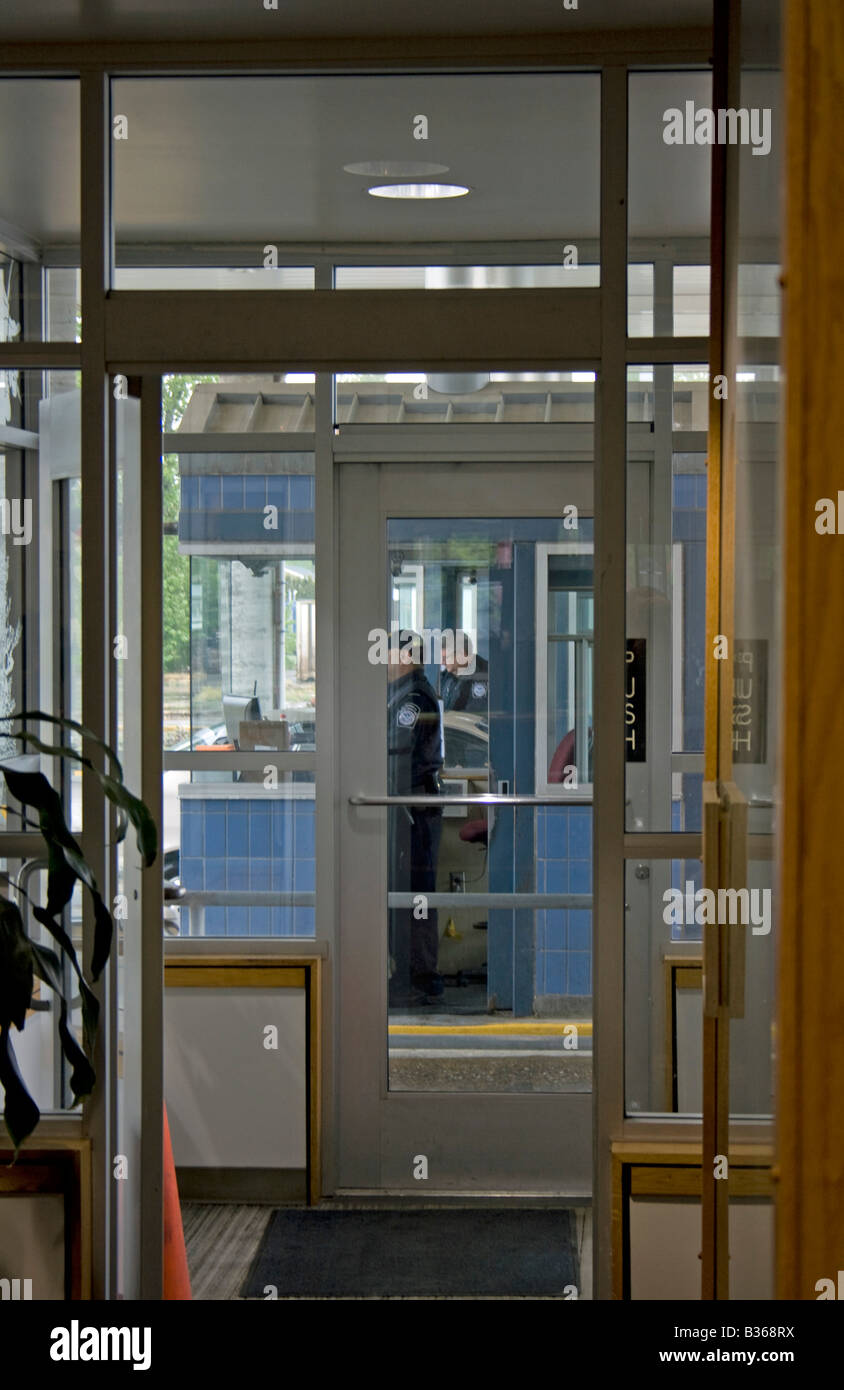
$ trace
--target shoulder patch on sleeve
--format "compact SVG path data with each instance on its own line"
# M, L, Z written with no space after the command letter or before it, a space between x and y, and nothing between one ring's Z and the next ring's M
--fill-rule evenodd
M405 728L413 728L418 720L420 712L419 706L412 702L405 702L399 709L397 715L397 722L400 727Z

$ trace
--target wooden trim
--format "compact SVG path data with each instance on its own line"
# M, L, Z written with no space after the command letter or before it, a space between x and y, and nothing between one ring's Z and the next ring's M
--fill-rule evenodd
M321 1115L322 1041L321 1017L322 1005L322 957L308 952L290 954L286 952L282 955L245 954L236 957L223 954L211 955L189 954L164 956L164 988L202 987L209 988L253 987L258 988L303 988L306 993L306 1032L307 1060L306 1092L308 1167L307 1179L308 1199L311 1204L318 1203L321 1193L322 1132Z
M279 966L263 969L230 965L223 967L207 966L198 970L195 965L185 966L165 962L165 988L199 987L206 988L307 988L307 972L303 967Z
M62 1194L64 1199L65 1233L65 1293L68 1301L89 1301L92 1296L92 1239L91 1140L44 1137L37 1135L22 1145L17 1162L12 1163L13 1151L7 1144L0 1145L0 1198L12 1193Z
M627 1301L630 1297L629 1205L631 1197L677 1198L702 1199L702 1145L698 1143L669 1142L617 1141L611 1145L612 1177L612 1299ZM777 1173L772 1166L773 1150L769 1144L737 1143L729 1149L730 1181L720 1184L726 1189L729 1184L729 1200L772 1200Z
M662 1165L649 1166L637 1165L631 1171L630 1196L688 1196L701 1199L701 1172L699 1167ZM741 1167L737 1165L730 1168L730 1201L743 1197L755 1197L772 1198L775 1189L769 1169L753 1166Z
M776 1296L780 1299L816 1299L815 1282L841 1269L844 1246L844 945L840 906L844 893L844 859L841 848L841 789L844 778L844 704L840 694L841 635L844 630L844 539L815 532L817 500L837 497L842 484L841 439L844 432L844 340L844 286L841 271L844 196L840 152L841 73L844 69L844 11L839 0L788 0L784 44L786 79L785 373L784 556L783 711L781 719L780 932L777 997L777 1154L780 1176L777 1204Z

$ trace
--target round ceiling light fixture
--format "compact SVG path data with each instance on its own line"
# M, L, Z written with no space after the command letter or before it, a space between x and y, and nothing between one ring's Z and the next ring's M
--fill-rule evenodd
M448 172L448 166L436 163L432 163L396 160L375 160L347 164L343 166L345 172L355 175L373 178L413 179L430 177Z
M466 196L471 191L467 186L456 184L418 183L402 183L371 186L367 191L370 196L401 200L442 199Z

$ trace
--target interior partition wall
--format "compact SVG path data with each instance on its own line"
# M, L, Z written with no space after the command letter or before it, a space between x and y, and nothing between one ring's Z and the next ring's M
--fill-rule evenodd
M337 826L335 763L339 725L337 604L339 585L335 475L339 461L333 416L333 372L591 371L596 374L595 562L595 903L595 1174L594 1187L595 1293L610 1296L610 1142L616 1138L689 1139L700 1132L697 1120L626 1117L624 1090L624 858L673 856L676 840L656 829L632 836L625 823L624 648L628 368L706 363L707 336L675 334L658 315L646 340L630 332L628 314L628 76L634 67L689 65L705 76L709 53L706 37L676 34L655 45L576 53L569 42L524 59L522 71L581 68L600 73L600 287L418 290L332 288L332 267L366 263L438 265L467 258L440 245L386 250L286 248L279 263L312 266L314 290L226 291L116 288L112 263L110 78L127 73L166 71L166 50L137 59L109 53L79 72L81 99L81 342L25 341L0 345L2 367L81 370L82 612L82 714L88 727L115 738L117 731L117 684L112 653L117 620L138 645L133 691L125 706L134 723L130 767L154 815L161 815L161 452L160 377L169 372L313 372L316 527L320 739L316 754L317 846L323 857L316 900L316 936L333 953L340 883L331 850ZM126 1019L124 1044L134 1059L121 1084L117 1074L118 966L105 982L100 1077L105 1080L81 1115L44 1117L45 1127L92 1136L94 1156L94 1285L97 1296L161 1296L161 1214L162 996L161 863L134 878L133 1017ZM327 990L324 1029L323 1192L334 1191L336 1020ZM119 871L105 814L93 790L83 799L83 843L99 878L112 892ZM129 1128L138 1158L137 1183L118 1198L112 1174L118 1136ZM66 56L46 50L21 54L14 75L31 78L46 68L74 71ZM524 263L524 248L473 247L473 264ZM287 55L268 47L242 68L284 73ZM138 445L117 452L118 437L134 409L139 423ZM7 854L34 854L38 838L19 832L5 844ZM117 528L122 506L126 543L121 590L115 565ZM656 304L675 294L673 269L657 273ZM339 58L326 50L314 52L314 71L336 70ZM208 55L207 71L223 70L231 55ZM454 54L427 63L456 70ZM701 245L681 263L700 264ZM459 61L465 71L478 61L466 52ZM84 919L84 938L89 949L93 923ZM686 852L698 853L698 839L691 836Z

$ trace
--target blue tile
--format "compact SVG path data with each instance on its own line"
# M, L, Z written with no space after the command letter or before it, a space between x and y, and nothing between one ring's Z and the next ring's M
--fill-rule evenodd
M180 847L181 855L189 859L200 857L204 854L204 819L194 815L186 815L183 807L181 818L181 834Z
M562 951L565 947L566 924L564 911L559 909L547 911L546 918L545 947L550 951Z
M182 510L197 510L199 506L199 477L182 475L180 479L180 506Z
M227 886L229 890L244 892L249 889L249 860L245 858L235 858L229 857L226 862L227 874Z
M267 489L266 493L267 503L276 506L281 513L289 510L290 500L289 478L285 475L277 475L267 477Z
M568 953L568 978L569 984L568 993L575 995L591 995L591 953L578 951Z
M313 480L311 476L303 475L291 475L290 480L290 511L308 511L313 510Z
M315 861L311 859L298 860L294 861L294 890L298 892L313 892L315 888Z
M293 814L288 813L283 802L277 801L273 805L271 828L272 843L271 850L273 857L279 857L290 858L293 852Z
M226 861L224 857L206 858L205 869L205 891L221 891L226 889Z
M243 906L228 907L227 934L231 936L247 935L249 930L249 909Z
M266 488L267 482L266 477L258 475L248 475L243 478L244 492L244 508L248 511L262 511L266 503Z
M538 951L536 957L535 980L535 993L542 994L546 993L545 986L545 960L546 956L544 951Z
M590 911L584 910L571 910L569 914L568 937L568 946L571 951L591 950L592 928L592 915Z
M285 936L292 936L294 932L294 909L290 907L276 907L271 909L271 930L274 935Z
M707 473L701 473L695 476L696 488L696 495L695 506L700 510L705 510L707 503Z
M219 511L221 507L221 476L202 476L198 478L199 488L199 510L204 511Z
M227 852L229 856L244 857L250 853L248 816L245 809L232 804L229 808L227 814Z
M695 475L685 474L676 474L673 480L673 504L675 508L693 508L697 505L696 498Z
M254 857L261 858L268 857L271 852L271 820L269 807L252 804L249 809L249 851Z
M569 862L569 880L568 891L574 894L587 894L591 892L592 880L592 861L575 860Z
M249 935L254 936L259 935L266 936L270 934L270 909L265 907L253 907L249 909Z
M584 808L577 808L571 812L569 820L569 856L571 860L582 859L592 859L592 811Z
M296 858L306 858L313 859L315 855L315 831L313 810L304 813L297 811L295 818L294 854Z
M563 860L548 860L546 864L545 885L543 892L550 893L566 893L570 891L569 884L569 864Z
M186 888L200 891L204 886L204 859L200 857L187 858L180 854L180 880Z
M568 854L568 833L569 811L565 808L548 808L545 835L545 855L549 858L566 858Z
M222 508L226 511L242 511L244 498L243 477L236 475L223 475L222 480Z
M293 890L293 862L288 858L278 858L271 860L271 886L273 891L284 892L289 892Z
M313 937L315 933L315 913L313 908L303 907L294 909L294 920L293 935L305 937Z
M545 882L546 874L546 865L544 860L539 860L536 865L536 893L543 893L547 891Z
M560 952L546 952L545 959L545 994L561 994L566 993L565 976L565 953Z
M250 858L248 862L249 866L249 889L255 891L270 891L272 887L271 862L268 858L264 859Z
M206 935L220 935L225 934L226 924L226 909L222 907L207 907L205 913L205 929Z
M537 911L535 917L535 948L538 956L544 950L546 943L546 919L547 915L545 911Z
M226 818L224 808L219 811L209 812L205 818L205 854L208 859L221 859L225 857L227 851L226 834Z

